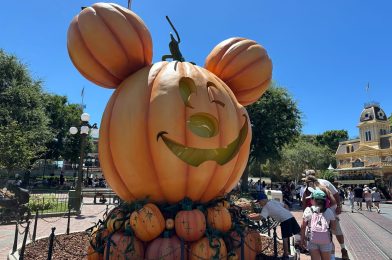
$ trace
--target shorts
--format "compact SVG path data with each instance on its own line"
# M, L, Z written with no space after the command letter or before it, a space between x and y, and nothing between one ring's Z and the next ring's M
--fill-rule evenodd
M288 238L292 236L293 235L300 233L300 228L295 218L293 217L284 221L280 224L281 228L281 232L282 238Z
M308 249L309 251L314 250L318 250L322 252L331 252L332 250L332 242L328 243L330 244L325 244L319 245L321 244L315 244L310 241L308 243Z
M362 202L363 200L363 198L355 197L354 200L354 202Z
M370 198L365 198L365 202L371 202L373 200Z
M335 232L331 232L336 236L343 235L342 230L341 228L339 219L337 218L335 222L336 222L336 228Z

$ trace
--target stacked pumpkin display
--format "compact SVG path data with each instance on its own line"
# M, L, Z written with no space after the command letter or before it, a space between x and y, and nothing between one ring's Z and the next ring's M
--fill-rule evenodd
M238 237L242 237L247 244L257 240L256 233L234 224L241 222L229 213L227 202L212 203L232 190L238 182L247 163L251 138L250 120L244 105L248 105L258 100L266 90L271 80L272 64L264 48L254 41L237 37L226 40L217 45L207 57L204 68L185 61L178 48L179 38L176 30L178 42L172 35L170 45L171 55L165 55L163 59L169 57L174 61L163 61L152 64L152 41L149 31L141 19L133 12L116 4L98 3L82 10L73 20L68 31L67 46L72 62L83 76L98 85L115 89L107 105L100 124L99 155L102 170L109 185L128 206L119 207L112 211L100 226L96 227L91 238L90 259L102 259L106 253L113 259L179 259L181 240L185 241L187 248L186 254L191 259L227 258L229 254L238 257ZM174 216L164 217L163 204L178 208ZM191 200L204 210L200 210L183 202ZM223 241L224 237L231 237L237 244ZM147 198L149 203L136 207L140 201ZM253 255L249 253L245 259L253 259Z
M181 255L186 259L241 259L241 235L244 247L244 259L255 259L257 253L261 253L261 238L257 230L248 227L232 217L229 211L230 207L227 201L204 204L193 207L190 200L184 199L180 204L165 207L161 210L154 203L147 203L143 206L139 203L124 203L110 212L105 220L91 230L89 253L88 259L104 259L108 253L111 259L181 259Z

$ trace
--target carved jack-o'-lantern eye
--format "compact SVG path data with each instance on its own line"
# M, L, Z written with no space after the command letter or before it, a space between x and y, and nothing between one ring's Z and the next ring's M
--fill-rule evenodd
M185 77L184 77L180 79L179 84L179 88L181 97L186 107L193 108L191 104L190 103L190 98L192 94L197 92L197 88L194 82L191 78Z
M215 103L223 107L226 105L221 101L215 99L213 92L213 88L217 89L217 86L212 82L207 82L207 89L209 97L212 103Z
M199 113L192 115L187 122L188 128L189 128L191 132L200 137L210 138L211 137L215 136L219 133L218 126L218 122L216 118L209 114L205 113Z

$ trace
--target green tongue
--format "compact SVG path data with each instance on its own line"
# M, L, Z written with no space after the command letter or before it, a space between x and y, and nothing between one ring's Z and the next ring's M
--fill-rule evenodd
M164 132L160 132L157 136L158 140L160 136L164 142L169 149L179 158L186 163L195 167L206 161L216 161L220 166L228 162L237 155L239 151L241 146L244 142L246 138L248 130L248 122L246 116L244 115L246 119L244 124L239 133L238 137L225 148L205 149L187 147L177 142L172 140L165 136L168 133Z

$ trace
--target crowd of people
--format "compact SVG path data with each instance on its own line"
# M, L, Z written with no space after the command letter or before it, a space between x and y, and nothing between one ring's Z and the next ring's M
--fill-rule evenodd
M360 186L362 185L358 185L354 188L350 187L347 188L347 197L350 203L351 208L351 212L353 213L355 204L358 206L357 210L363 210L362 206L364 202L366 206L366 210L371 211L372 211L373 206L375 208L377 213L381 213L380 204L382 198L382 194L377 187L370 188L368 185Z
M335 259L335 246L331 237L334 235L340 244L342 259L347 260L349 259L348 253L345 247L344 237L339 222L339 215L341 212L341 204L344 200L344 196L340 189L327 180L316 178L314 171L309 170L304 173L303 185L298 187L287 183L281 187L283 193L291 194L292 199L294 197L298 198L303 210L303 217L300 226L288 209L289 204L280 202L275 200L268 200L264 192L258 192L258 202L262 208L261 213L254 213L249 216L252 219L264 218L271 217L280 222L281 222L281 233L283 241L284 254L282 259L288 259L289 253L289 238L294 235L300 238L298 244L302 251L309 252L312 260L326 260Z

